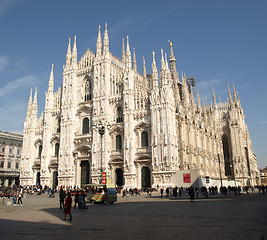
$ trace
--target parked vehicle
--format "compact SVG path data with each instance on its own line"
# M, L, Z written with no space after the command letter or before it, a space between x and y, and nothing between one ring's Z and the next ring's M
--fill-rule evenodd
M108 203L112 204L115 202L117 202L117 196L116 189L109 186L105 184L89 184L84 187L88 188L88 193L86 199L87 202L94 203L102 203L106 204Z

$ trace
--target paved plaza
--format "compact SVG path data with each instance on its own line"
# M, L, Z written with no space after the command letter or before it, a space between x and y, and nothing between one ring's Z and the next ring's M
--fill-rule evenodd
M45 194L40 196L34 195L23 197L24 202L23 206L0 206L0 239L100 239L122 239L126 240L135 239L169 239L213 239L244 239L259 240L263 239L267 240L267 196L263 196L257 193L238 196L222 196L218 195L207 199L203 198L191 202L187 197L179 198L160 198L159 193L153 193L151 198L144 193L140 196L123 198L119 195L118 202L112 205L105 205L99 204L93 205L89 204L87 209L72 209L73 217L73 222L62 222L63 214L59 207L59 200L57 194L54 198L50 198Z

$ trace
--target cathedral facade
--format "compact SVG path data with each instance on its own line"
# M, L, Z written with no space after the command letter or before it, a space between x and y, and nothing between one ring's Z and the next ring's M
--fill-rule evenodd
M44 112L37 118L37 92L36 88L33 100L31 91L24 128L23 148L19 182L23 185L38 185L55 187L60 185L79 186L89 183L96 183L108 181L118 186L143 188L161 186L168 186L239 185L256 185L259 176L256 160L240 100L234 86L232 94L228 84L228 100L224 103L217 101L213 90L213 102L209 106L205 101L201 103L199 95L194 99L193 93L194 81L176 70L176 61L170 41L170 58L161 50L161 65L158 72L153 51L151 75L146 73L145 59L143 62L143 74L138 73L134 49L130 51L129 40L127 36L126 46L123 39L121 60L109 51L108 29L106 25L102 42L100 27L98 34L95 53L88 49L78 62L77 55L76 36L71 50L70 39L63 69L63 84L54 92L53 64L49 80Z

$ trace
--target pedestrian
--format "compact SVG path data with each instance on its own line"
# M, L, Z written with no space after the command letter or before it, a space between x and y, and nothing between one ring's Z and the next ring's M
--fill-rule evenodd
M160 189L161 199L163 196L163 188Z
M72 221L71 206L72 208L72 200L70 192L67 193L67 198L65 199L64 210L64 216L63 221L66 221L66 216L69 215L70 219L69 217L69 221Z
M12 196L13 194L13 206L16 206L17 204L17 195L16 190L14 190Z
M19 190L18 194L18 198L17 205L23 206L21 205L23 205L22 201L22 197L23 193L22 191L24 190L20 189L22 190Z
M77 188L75 195L75 199L74 202L75 200L74 209L76 209L76 204L78 204L79 200L79 196L80 198L79 193L78 189Z
M193 200L195 196L194 192L194 188L192 186L188 189L188 193L191 201L193 201Z
M65 192L62 187L63 186L61 186L59 194L60 205L60 209L64 208L64 200L66 196Z

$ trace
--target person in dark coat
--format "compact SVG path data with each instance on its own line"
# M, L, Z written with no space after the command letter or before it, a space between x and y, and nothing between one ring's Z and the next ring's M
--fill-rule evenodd
M59 194L60 205L60 209L64 208L64 200L66 197L65 191L63 190L62 186L61 186Z
M191 186L188 191L189 196L191 201L193 201L194 197L195 197L194 188Z

